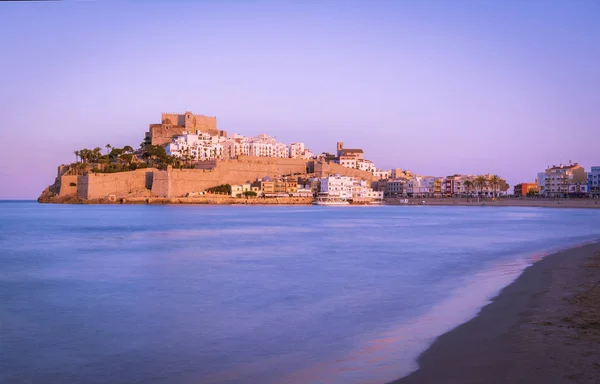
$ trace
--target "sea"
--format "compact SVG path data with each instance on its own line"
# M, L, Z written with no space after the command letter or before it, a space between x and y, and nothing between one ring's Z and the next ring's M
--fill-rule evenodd
M0 383L266 383L317 383L384 384L418 369L417 358L437 337L473 317L528 266L553 251L600 239L600 210L509 207L359 206L253 206L47 205L34 202L0 202Z

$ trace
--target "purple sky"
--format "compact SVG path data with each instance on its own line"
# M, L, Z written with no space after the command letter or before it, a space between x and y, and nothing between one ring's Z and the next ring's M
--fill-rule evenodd
M512 184L531 180L548 165L578 161L586 168L600 164L600 1L553 0L454 1L238 1L215 0L206 2L174 1L0 3L0 111L4 119L0 133L4 148L0 153L0 198L35 198L54 178L58 164L74 161L73 151L81 147L139 145L149 124L159 122L161 112L190 112L217 116L219 129L249 135L268 133L285 142L303 141L315 152L334 150L336 141L344 141L347 147L364 147L366 156L382 168L401 167L422 174L440 176L456 173L498 173Z

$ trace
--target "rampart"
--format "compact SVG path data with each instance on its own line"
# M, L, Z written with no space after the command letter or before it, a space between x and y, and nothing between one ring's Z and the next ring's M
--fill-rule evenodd
M316 177L325 177L332 174L338 174L360 178L370 181L375 180L370 172L347 168L337 164L325 163L300 159L254 157L248 156L241 156L235 160L215 160L213 168L199 169L174 169L170 167L164 171L149 168L126 172L114 173L90 173L84 176L62 176L60 197L64 194L76 194L78 198L85 200L102 199L114 194L116 198L130 198L136 196L152 196L166 198L182 197L191 192L200 192L212 187L222 184L241 184L254 181L259 178L268 177L274 178L291 175L306 175L314 170ZM76 183L77 187L71 186L72 181Z
M215 117L200 115L195 115L190 112L185 112L184 114L176 113L163 113L161 117L161 124L150 124L147 135L150 137L152 145L160 145L170 143L173 137L183 135L185 131L193 133L198 130L202 132L214 135L227 136L226 132L217 130L217 122Z
M154 195L164 197L176 197L183 196L189 192L199 192L211 187L222 184L240 184L253 181L259 178L298 174L306 174L307 161L302 159L272 158L264 158L245 156L240 156L237 160L217 161L214 169L171 169L159 173L155 175L152 191Z
M323 162L318 161L314 163L314 172L317 177L326 177L335 174L352 177L358 178L372 182L378 180L371 172L356 169L348 168L341 165L340 164Z
M82 176L78 176L77 183L77 197L87 200L104 198L109 195L121 196L137 192L142 192L146 190L150 190L152 186L154 173L159 172L155 169L139 169L139 170L115 173L92 173Z
M74 175L64 175L64 174L60 176L60 185L59 196L76 196L77 192L78 176Z

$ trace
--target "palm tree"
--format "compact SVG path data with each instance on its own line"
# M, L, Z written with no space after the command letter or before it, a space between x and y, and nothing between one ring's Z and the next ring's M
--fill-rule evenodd
M113 147L109 144L106 144L105 147L107 150L107 155L108 155L110 151L109 150Z
M483 190L488 184L486 177L482 175L480 175L476 177L473 183L475 187L479 189L478 200L479 201L481 195L483 191Z
M501 178L497 175L493 175L489 178L488 183L490 187L492 187L493 195L494 199L496 196L496 192L501 182Z
M101 155L101 148L99 147L97 147L93 149L93 151L92 155L94 159L94 162L98 162L99 159Z
M123 147L123 151L127 152L125 153L130 153L134 152L134 150L130 145L129 147L128 145Z
M76 157L76 163L80 162L79 161L79 152L80 151L76 150L73 152Z
M467 195L469 198L472 191L473 185L473 184L474 183L469 180L465 180L467 181L464 181L463 185L467 193Z

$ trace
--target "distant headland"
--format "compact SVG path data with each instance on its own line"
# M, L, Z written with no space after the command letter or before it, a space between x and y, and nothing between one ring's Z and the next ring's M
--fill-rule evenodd
M437 197L435 204L457 204L439 198L461 198L458 203L471 205L487 198L498 205L497 197L509 195L509 185L499 175L454 175L442 177L420 175L398 168L387 170L377 168L373 162L364 158L363 149L346 147L338 141L335 153L314 154L301 142L285 144L266 134L250 137L218 130L216 117L184 113L162 113L160 124L151 124L138 148L127 146L119 148L110 145L74 151L75 162L59 166L55 182L43 191L38 201L44 203L135 203L158 204L168 203L231 204L312 204L315 200L338 204L403 203L423 203ZM577 197L597 195L600 167L593 167L588 176L578 164L552 167L539 175L535 183L522 183L514 187L515 197ZM559 174L564 185L564 196L553 196L554 173Z

